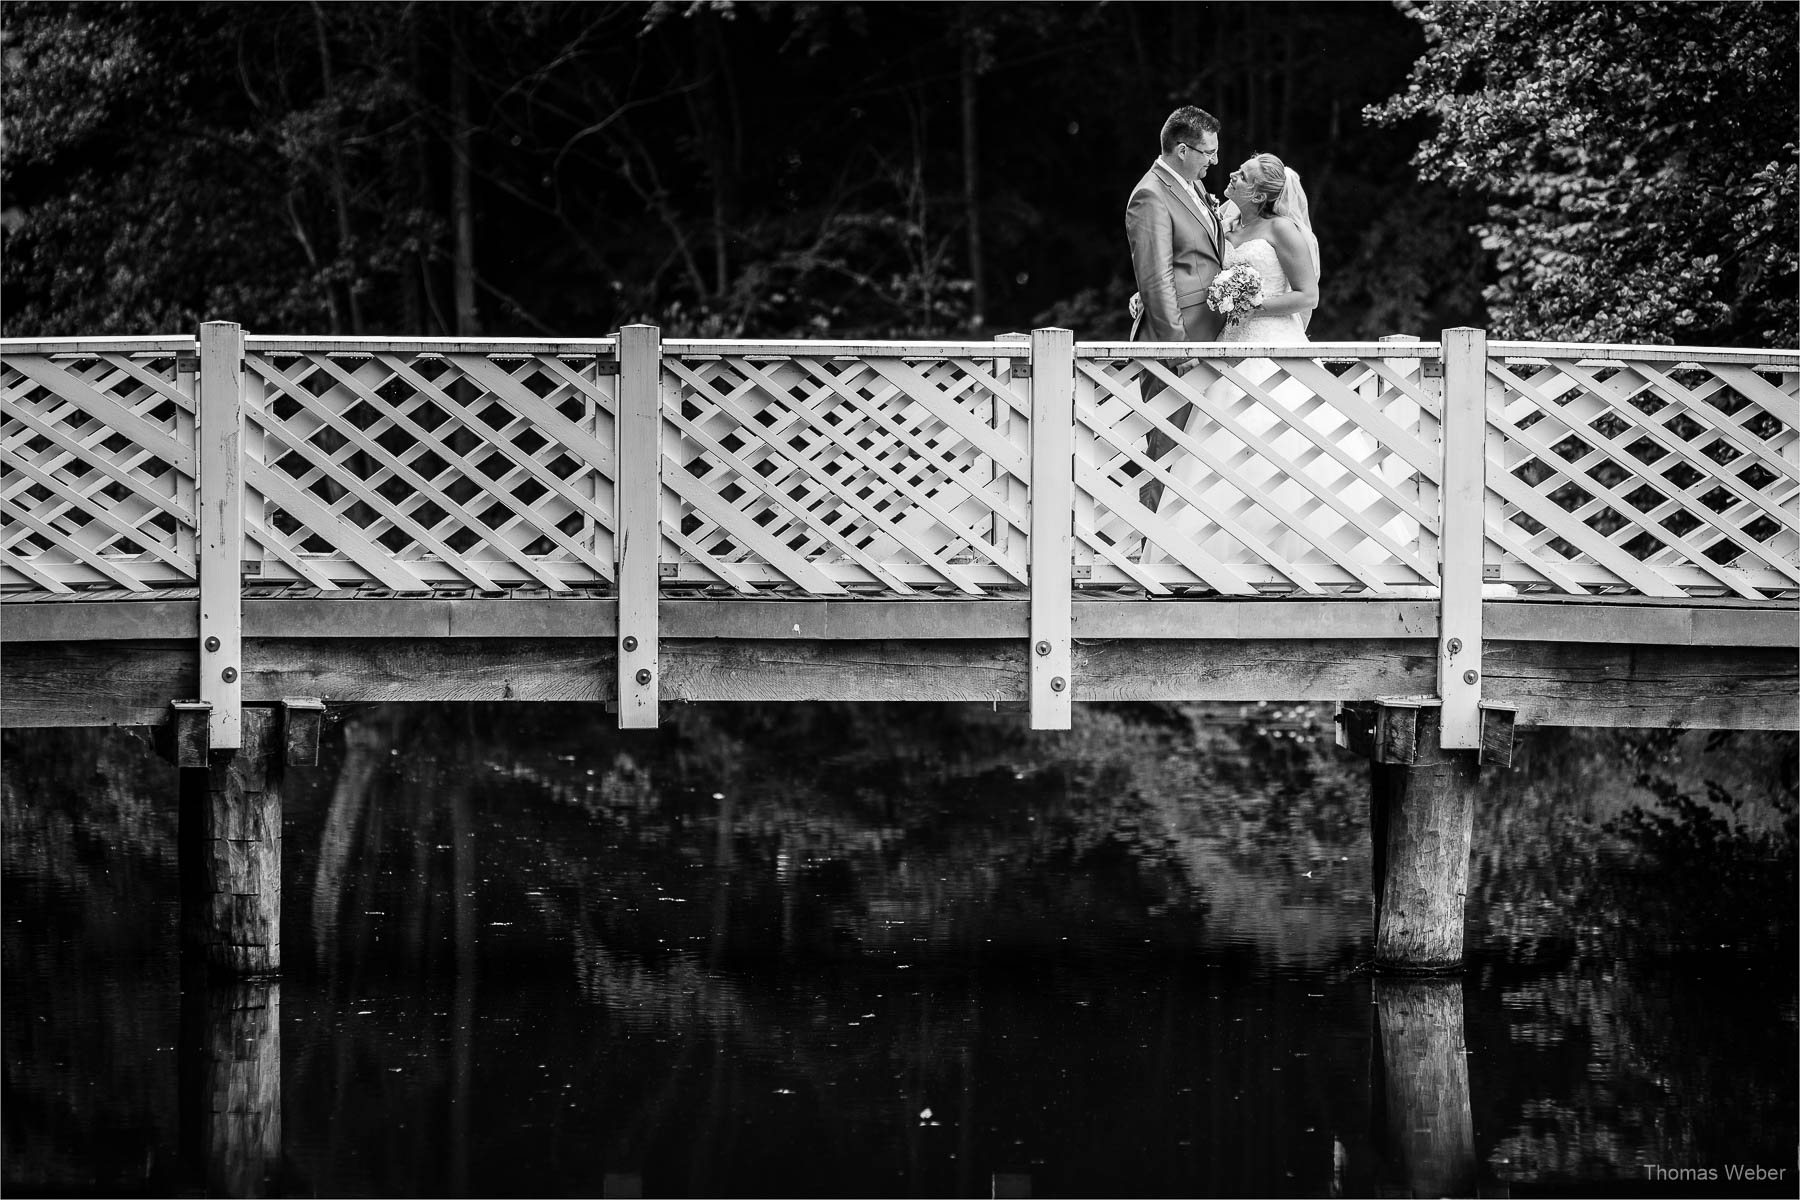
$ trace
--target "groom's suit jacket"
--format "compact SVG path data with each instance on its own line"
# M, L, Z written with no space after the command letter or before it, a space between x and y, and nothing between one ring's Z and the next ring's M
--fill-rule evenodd
M1133 324L1132 341L1215 341L1224 319L1205 305L1206 290L1221 269L1224 252L1222 231L1216 214L1169 172L1153 165L1132 190L1126 213L1126 226L1137 285L1144 306L1142 316Z

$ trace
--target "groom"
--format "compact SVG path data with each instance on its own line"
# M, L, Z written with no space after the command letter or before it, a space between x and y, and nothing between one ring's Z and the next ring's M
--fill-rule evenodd
M1171 113L1162 126L1159 156L1133 189L1126 211L1126 226L1135 276L1144 309L1131 328L1131 341L1188 342L1217 340L1223 319L1206 305L1206 290L1223 265L1224 243L1219 217L1197 182L1218 159L1219 119L1194 106L1184 106ZM1148 440L1149 457L1162 458L1174 443L1160 429L1152 428ZM1164 486L1153 479L1141 489L1142 503L1154 510ZM1193 407L1186 402L1170 419L1177 428L1185 429ZM1143 384L1142 397L1147 402L1163 389L1162 381L1152 378Z

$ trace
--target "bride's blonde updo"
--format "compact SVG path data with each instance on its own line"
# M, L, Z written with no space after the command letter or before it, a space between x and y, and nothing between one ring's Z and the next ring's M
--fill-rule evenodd
M1263 152L1253 156L1245 173L1245 181L1250 187L1261 216L1265 218L1272 217L1285 189L1287 173L1284 163L1274 154Z

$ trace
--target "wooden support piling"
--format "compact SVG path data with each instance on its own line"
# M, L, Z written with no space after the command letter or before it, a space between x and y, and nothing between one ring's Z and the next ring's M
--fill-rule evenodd
M1474 792L1478 778L1479 750L1441 749L1438 708L1421 708L1415 757L1410 764L1371 763L1371 828L1375 843L1375 964L1378 971L1419 972L1454 970L1463 964L1464 912L1470 852Z
M1462 965L1465 909L1475 790L1483 760L1499 766L1510 764L1514 711L1497 705L1478 709L1475 749L1444 749L1441 744L1442 702L1435 697L1414 697L1341 705L1338 715L1338 744L1370 759L1370 817L1375 929L1375 969L1398 973L1430 973L1456 970Z
M236 751L211 750L209 766L181 768L179 845L183 952L218 973L241 976L271 975L280 971L282 785L285 773L285 739L279 707L254 704L242 709L241 745Z

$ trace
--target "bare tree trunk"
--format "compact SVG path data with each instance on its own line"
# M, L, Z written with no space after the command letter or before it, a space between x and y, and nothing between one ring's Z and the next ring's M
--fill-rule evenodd
M330 180L337 225L339 258L346 259L353 253L354 243L340 139L337 134L335 116L331 116L327 133L330 164ZM328 107L335 102L333 69L323 11L317 0L313 0L312 7L317 38L323 91ZM345 282L352 332L358 336L365 332L354 276Z
M961 67L961 83L964 197L966 218L969 268L973 287L971 325L977 331L985 325L986 292L982 245L978 178L979 156L977 120L977 89L979 50L972 28L965 31Z
M1262 110L1260 81L1262 74L1261 46L1258 39L1257 18L1261 7L1247 4L1240 11L1242 22L1242 52L1238 59L1238 71L1244 99L1245 125L1250 150L1254 152L1262 150L1266 143L1264 116Z
M1298 80L1295 27L1293 21L1284 21L1283 26L1283 65L1279 136L1283 153L1291 153L1293 142L1293 112Z
M701 79L694 106L701 143L706 147L712 184L712 225L714 294L723 298L730 285L729 231L737 208L736 185L741 150L736 97L730 81L728 60L717 18L707 12L699 16L698 60Z
M459 37L453 37L451 60L451 101L453 126L452 181L452 217L454 228L454 293L456 332L457 336L472 336L481 332L475 296L474 223L472 192L472 134L469 91L469 75Z
M1185 90L1192 87L1196 73L1195 58L1198 38L1196 5L1179 3L1166 6L1171 18L1170 60L1176 77L1172 81L1178 89Z
M421 23L417 7L409 5L404 12L404 37L407 47L407 89L412 107L408 152L398 173L402 176L398 191L403 195L410 191L415 205L423 212L430 209L425 133L422 115L425 106ZM400 270L403 334L418 334L426 331L426 291L429 287L429 273L422 254L413 256L415 262L403 264Z

